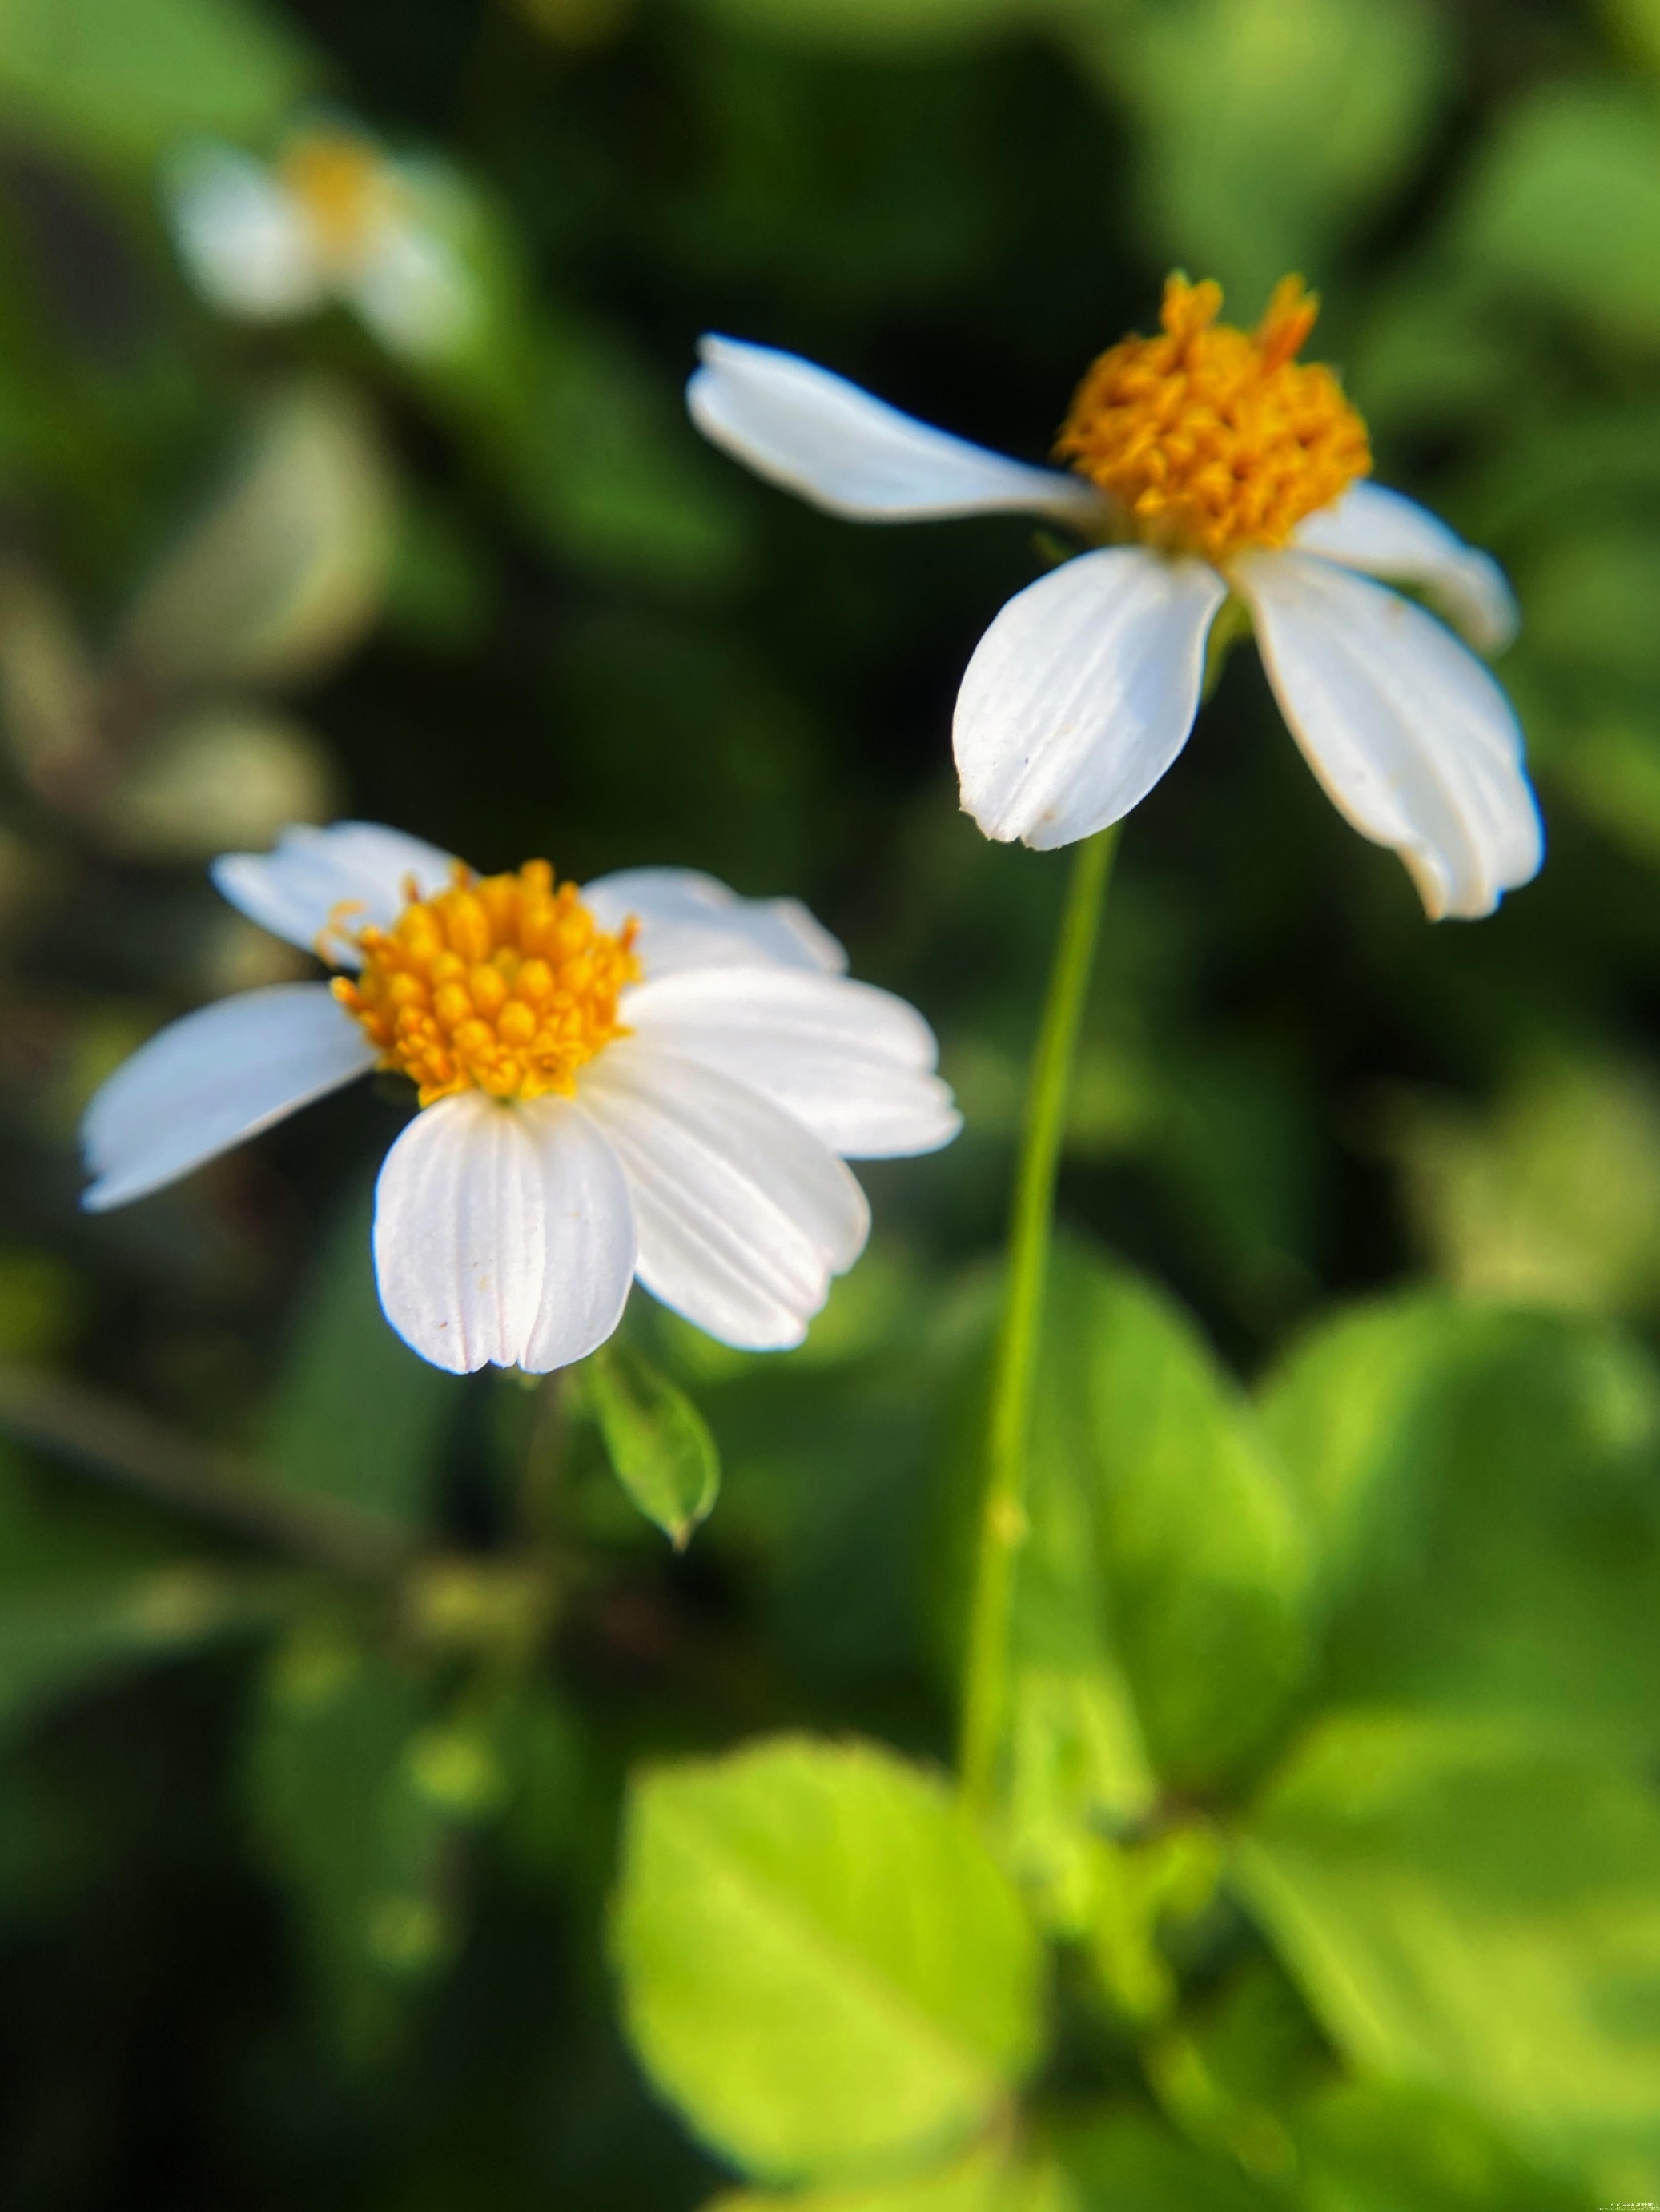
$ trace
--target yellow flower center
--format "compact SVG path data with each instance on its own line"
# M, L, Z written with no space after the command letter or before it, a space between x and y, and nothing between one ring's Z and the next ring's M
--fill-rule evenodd
M392 204L397 189L380 151L371 141L342 129L320 129L294 138L284 150L277 170L282 181L306 210L322 258L336 268L349 265L361 256Z
M1214 282L1194 285L1177 274L1166 282L1158 337L1130 337L1098 358L1079 386L1055 449L1111 500L1132 535L1162 551L1219 562L1249 547L1281 547L1300 519L1326 505L1371 466L1366 428L1329 368L1295 361L1316 318L1318 303L1295 276L1282 280L1254 334L1216 322L1223 295Z
M330 937L348 936L363 955L360 975L334 980L332 994L362 1024L386 1068L404 1071L417 1083L422 1106L475 1086L502 1100L574 1092L576 1071L626 1030L616 1019L619 992L642 972L633 951L634 921L614 936L599 929L571 884L556 885L550 865L534 860L514 872L479 878L459 863L452 886L424 901L410 884L407 905L390 933L374 927L348 931L341 908L318 944L325 958Z

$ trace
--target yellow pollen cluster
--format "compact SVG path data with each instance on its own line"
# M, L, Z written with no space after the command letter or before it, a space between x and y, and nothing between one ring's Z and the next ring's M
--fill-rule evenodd
M1164 289L1159 337L1128 338L1098 358L1079 388L1055 450L1109 496L1135 537L1163 551L1219 561L1249 547L1281 547L1301 518L1326 505L1371 466L1366 429L1329 368L1294 359L1316 320L1318 302L1294 276L1283 280L1254 334L1215 321L1223 299L1219 286L1171 276Z
M617 937L601 931L570 884L558 885L547 862L532 860L514 873L477 878L459 864L453 886L424 901L409 886L407 904L392 932L366 927L352 937L364 960L357 978L337 977L331 989L380 1051L380 1066L408 1073L418 1085L421 1105L475 1087L502 1099L573 1093L575 1071L625 1030L617 1019L618 994L642 972L631 947L636 927L630 921ZM328 937L345 933L336 922L319 943L325 958Z
M337 266L348 265L362 252L391 206L395 189L383 157L374 144L347 131L323 129L304 134L289 143L279 164L280 179L305 210L324 258Z

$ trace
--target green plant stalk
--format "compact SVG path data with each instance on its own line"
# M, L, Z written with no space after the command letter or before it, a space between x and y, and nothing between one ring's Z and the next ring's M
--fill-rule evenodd
M958 1756L962 1786L970 1802L983 1812L991 1807L1006 1696L1009 1626L1015 1557L1026 1533L1026 1468L1031 1407L1052 1233L1053 1203L1077 1047L1105 895L1120 832L1116 823L1082 842L1075 855L1031 1070L1011 1217L1004 1311L995 1354L989 1409L988 1459L968 1632Z

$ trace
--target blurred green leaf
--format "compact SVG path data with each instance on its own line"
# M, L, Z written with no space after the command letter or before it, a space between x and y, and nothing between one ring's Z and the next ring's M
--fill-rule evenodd
M1081 54L1128 107L1142 137L1139 198L1155 252L1223 283L1236 320L1250 322L1261 312L1276 280L1294 270L1316 278L1340 238L1404 179L1433 126L1445 94L1445 37L1437 11L1416 0L1138 0L1134 7L1079 10L1073 35Z
M1098 1914L1099 1837L1131 1826L1152 1808L1158 1793L1129 1679L1115 1643L1110 1584L1102 1570L1092 1454L1067 1430L1050 1393L1065 1383L1064 1358L1049 1334L1028 1477L1026 1538L1016 1556L1010 1627L1011 1650L1006 1816L1011 1851L1051 1928L1078 1935ZM1087 1263L1069 1248L1058 1257L1051 1279L1050 1328L1056 1326L1057 1296L1075 1295ZM983 1421L969 1423L969 1441L977 1460L983 1452Z
M250 137L271 131L313 80L314 73L289 19L249 0L0 0L0 114L98 157L149 161L181 136L196 131Z
M559 46L583 49L605 44L624 27L634 10L636 0L510 0L515 13L532 28Z
M453 1868L453 1830L477 1810L477 1761L457 1787L455 1759L435 1756L428 1728L431 1693L417 1675L369 1652L344 1626L319 1616L277 1650L267 1672L245 1746L246 1798L256 1844L267 1869L287 1892L325 2010L348 2056L369 2062L392 2049L406 2023L408 1998L452 1959L459 1935Z
M1660 676L1660 644L1651 614L1660 595L1660 532L1631 526L1605 526L1598 532L1557 531L1529 566L1527 578L1528 650L1564 666L1609 672L1651 686Z
M1370 425L1380 454L1388 453L1392 442L1416 431L1476 428L1517 415L1535 389L1535 362L1497 303L1483 272L1444 255L1419 257L1372 289L1347 350L1346 382ZM1531 480L1515 468L1515 443L1508 439L1504 446L1503 491L1526 494Z
M1423 1240L1444 1279L1463 1292L1604 1311L1646 1304L1660 1293L1660 1090L1641 1067L1566 1054L1539 1060L1520 1076L1488 1116L1477 1117L1455 1102L1416 1096L1402 1101L1389 1144L1407 1175L1409 1205Z
M1208 2154L1146 2117L1121 2109L1061 2126L1054 2134L1054 2148L1083 2212L1266 2212L1286 2201L1280 2191L1258 2186L1230 2160Z
M8 1454L0 1457L0 1732L14 1733L57 1703L121 1674L273 1619L285 1604L286 1577L234 1570L181 1551L159 1529L119 1507L100 1512L75 1492L54 1498Z
M1615 34L1622 39L1629 50L1655 68L1660 68L1660 0L1601 0L1601 12Z
M541 1885L559 1879L573 1863L608 1847L613 1810L608 1800L604 1805L605 1844L597 1834L600 1821L589 1749L574 1714L548 1685L540 1681L526 1684L508 1704L497 1730L502 1765L513 1784L504 1811L501 1832L504 1850L527 1875Z
M380 1305L371 1256L372 1193L346 1208L331 1231L300 1306L300 1319L284 1373L273 1399L265 1460L272 1473L289 1489L327 1497L416 1529L427 1524L459 1400L453 1380L410 1351L388 1324Z
M962 2142L1000 2109L1038 2051L1041 1962L1036 1936L1017 1894L944 1784L875 1747L781 1737L720 1760L654 1770L635 1784L629 1817L616 1936L629 2032L646 2066L702 2135L757 2177L781 2181L900 2169Z
M706 591L726 583L738 570L745 549L743 518L730 483L684 422L677 398L626 346L614 337L563 321L544 331L535 395L508 462L514 489L530 515L562 554L599 574Z
M118 652L150 678L167 683L285 682L316 673L354 643L374 619L383 594L393 540L393 483L374 428L361 402L346 388L318 383L293 387L266 406L228 486L142 587L118 638Z
M1556 1719L1618 1747L1652 1751L1660 1708L1660 1376L1645 1351L1595 1323L1414 1296L1361 1308L1314 1331L1264 1386L1263 1413L1299 1493L1316 1548L1317 1597L1326 1619L1325 1694Z
M83 1317L86 1298L85 1286L64 1261L46 1251L0 1247L0 1358L38 1364L58 1353Z
M1307 1563L1292 1495L1245 1401L1177 1308L1143 1283L1076 1245L1060 1252L1052 1274L1033 1434L1034 1468L1058 1461L1088 1490L1104 1608L1153 1765L1170 1780L1213 1781L1261 1750L1299 1682L1307 1658L1302 1603Z
M818 45L879 52L954 45L996 33L1008 26L1043 21L1053 0L702 0L710 12L733 21Z
M1040 2177L1011 2167L1005 2147L995 2144L977 2147L965 2158L901 2179L823 2189L794 2190L786 2192L733 2191L714 2200L704 2212L1047 2212Z
M1569 793L1580 812L1614 844L1651 868L1660 865L1660 721L1639 707L1631 711L1605 710L1590 721L1578 718L1565 747L1552 749L1546 770L1552 784Z
M1660 111L1653 94L1634 84L1569 82L1548 85L1510 111L1483 155L1450 233L1460 255L1493 280L1517 288L1614 336L1652 344L1660 338L1660 167L1655 158Z
M582 1397L599 1426L613 1470L623 1487L642 1514L665 1532L676 1550L681 1552L714 1506L721 1484L720 1455L708 1426L690 1398L632 1345L615 1337L592 1356L582 1370Z
M1584 2186L1551 2175L1524 2158L1492 2124L1447 2097L1388 2082L1349 2080L1335 2085L1298 2112L1296 2136L1310 2212L1584 2212Z
M1338 2045L1363 2069L1465 2096L1546 2156L1641 2160L1660 2172L1660 1808L1649 1792L1567 1748L1532 1741L1524 1730L1378 1711L1330 1715L1290 1759L1243 1825L1237 1875Z

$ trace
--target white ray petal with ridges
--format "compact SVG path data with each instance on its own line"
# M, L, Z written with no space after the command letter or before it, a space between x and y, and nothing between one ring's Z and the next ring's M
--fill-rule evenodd
M750 1350L784 1348L801 1341L808 1321L823 1305L831 1278L853 1264L868 1236L869 1211L858 1184L839 1158L803 1125L747 1085L695 1062L658 1051L639 1037L619 1041L583 1071L579 1096L620 1156L633 1198L638 1238L637 1277L655 1296L723 1341Z
M932 1030L913 1007L889 993L840 977L748 968L684 972L648 982L625 994L621 1014L643 1043L715 1069L748 1085L801 1121L835 1152L846 1158L894 1157L932 1151L949 1141L961 1126L949 1091L933 1073L938 1051Z
M601 927L615 934L631 918L641 925L635 947L648 977L690 969L763 962L836 974L847 969L846 951L800 901L793 898L743 899L711 876L692 870L645 867L615 872L583 886L581 896Z
M342 908L347 927L392 927L406 902L406 885L413 878L419 896L430 896L450 883L456 863L452 856L424 842L378 824L345 821L324 829L301 824L284 830L271 853L223 854L211 865L211 878L222 896L251 920L295 945L313 952ZM337 966L358 966L359 957L344 939L331 933L325 955Z
M544 1372L584 1358L612 1334L621 1318L635 1271L637 1242L631 1195L617 1153L590 1116L574 1101L546 1097L514 1109L538 1156L542 1175L545 1247L543 1297L518 1364L528 1372Z
M536 1153L515 1114L480 1091L469 1091L441 1101L414 1116L387 1154L377 1183L374 1235L374 1263L382 1305L392 1325L424 1358L453 1373L470 1372L487 1364L514 1365L529 1339L542 1298L545 1246L541 1185Z
M721 337L707 336L699 343L701 366L688 386L687 402L694 421L707 437L769 480L848 519L902 521L1002 511L1046 513L1076 520L1097 519L1104 511L1098 493L1077 477L1020 464L919 422L832 373L790 353Z
M1402 495L1364 480L1353 484L1337 501L1305 518L1293 535L1292 548L1377 577L1419 585L1477 649L1487 654L1500 652L1513 641L1520 621L1515 598L1500 567L1490 556L1468 544L1430 511Z
M361 1029L320 982L278 985L236 995L197 1010L165 1027L119 1067L94 1097L82 1120L82 1139L87 1167L95 1179L82 1200L89 1211L106 1211L162 1187L371 1069L377 1055Z
M1233 565L1233 579L1250 605L1265 666L1289 726L1332 800L1365 836L1400 851L1432 916L1478 917L1492 912L1504 891L1531 879L1542 859L1542 830L1524 766L1522 735L1507 699L1481 662L1438 620L1385 586L1310 555L1286 552L1243 555Z
M556 1098L511 1106L473 1090L441 1101L413 1119L386 1157L377 1187L374 1249L382 1304L395 1329L431 1363L460 1374L491 1364L539 1371L582 1358L611 1334L620 1316L635 1264L634 1227L628 1191L616 1156L581 1108Z
M988 836L1049 849L1071 843L1122 817L1158 781L1187 740L1199 705L1208 629L1228 591L1217 572L1197 560L1171 560L1140 548L1116 547L1082 555L1039 580L1006 604L982 639L964 674L955 709L954 743L964 805Z

